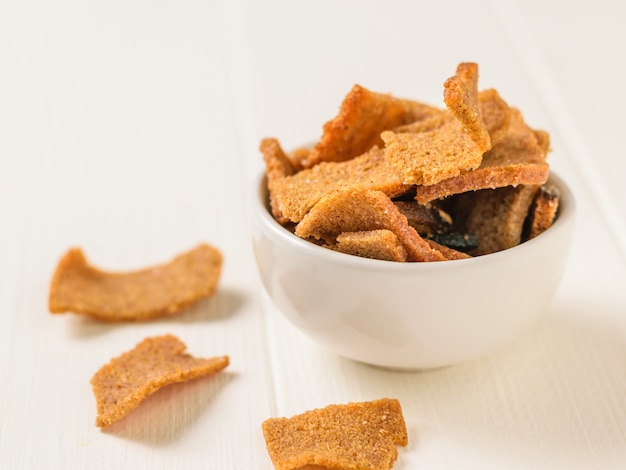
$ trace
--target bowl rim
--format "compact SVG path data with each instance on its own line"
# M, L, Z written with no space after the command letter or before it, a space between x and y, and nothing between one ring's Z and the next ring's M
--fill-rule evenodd
M576 203L574 196L569 186L562 177L551 170L547 182L555 185L560 192L559 212L555 221L546 231L534 238L507 249L497 252L475 257L454 260L423 262L400 262L367 258L335 251L315 244L299 237L288 230L275 220L269 207L268 198L267 176L264 169L255 177L255 188L252 192L252 209L255 215L265 229L294 250L300 251L303 255L307 255L331 263L363 270L378 270L398 272L425 268L441 270L458 268L462 265L468 267L472 265L497 261L512 256L522 256L536 244L548 241L546 237L553 238L568 227L575 217Z

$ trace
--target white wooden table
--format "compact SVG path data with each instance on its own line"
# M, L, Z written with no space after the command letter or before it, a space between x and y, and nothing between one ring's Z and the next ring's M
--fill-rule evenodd
M260 426L270 416L289 416L323 405L391 396L401 400L409 432L409 446L400 449L396 469L626 469L626 216L624 139L626 15L622 4L608 0L563 2L546 0L425 2L393 0L383 2L266 0L176 1L167 0L81 1L0 1L0 439L0 468L133 468L271 469ZM252 253L245 206L252 179L263 167L257 148L260 138L275 135L288 148L319 138L322 124L334 115L342 98L355 82L374 90L441 105L442 83L462 60L479 62L482 88L495 87L508 102L521 108L530 124L550 131L552 139L551 167L572 184L578 201L578 225L566 274L550 309L536 327L499 352L471 363L424 373L390 372L351 362L320 350L282 319L261 290ZM101 324L75 315L53 316L47 312L48 284L59 257L71 246L81 246L93 264L118 272L162 262L202 241L218 246L226 258L218 295L173 318L140 324ZM146 337L165 333L177 334L197 356L230 355L231 366L214 378L169 387L154 395L110 431L95 428L95 401L88 381L99 367Z

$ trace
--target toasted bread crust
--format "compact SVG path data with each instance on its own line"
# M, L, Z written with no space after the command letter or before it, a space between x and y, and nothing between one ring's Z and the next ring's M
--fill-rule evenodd
M215 248L206 244L201 244L195 248L176 257L168 263L136 271L123 273L107 272L90 265L80 248L72 248L61 258L54 273L50 288L49 307L51 313L59 313L72 312L87 315L102 321L141 321L179 313L197 300L213 295L217 287L222 268L222 254Z
M337 236L335 245L328 245L329 248L344 253L368 258L391 261L402 262L407 261L407 252L396 236L392 231L384 229L354 232L346 232L342 233Z
M511 120L506 134L499 143L483 156L483 161L479 168L439 182L433 185L423 185L417 186L415 199L421 204L440 198L447 197L454 194L483 189L491 189L508 186L516 186L520 184L541 185L547 181L549 174L549 166L547 162L543 142L539 142L537 138L537 132L529 128L524 121L519 110L511 107Z
M529 217L527 223L527 234L525 234L525 239L532 239L544 232L551 226L556 218L560 202L560 194L557 188L553 186L547 186L543 185L537 192L529 211Z
M414 185L432 185L444 180L458 175L465 171L478 168L482 161L482 152L472 138L464 131L460 122L448 113L440 113L414 125L404 127L402 132L385 131L380 135L385 143L385 157L389 165L396 170L403 183Z
M457 67L456 74L445 81L444 86L444 101L447 107L457 118L468 135L475 143L480 153L484 153L490 149L492 145L489 133L482 118L478 101L478 65L475 63L460 63Z
M177 383L212 374L221 370L229 365L229 357L197 358L185 353L186 345L173 334L145 339L129 351L113 359L97 371L92 378L91 382L97 405L96 426L103 428L113 424L126 416L150 395L167 385Z
M407 252L409 261L438 261L445 260L444 256L438 251L431 248L429 244L409 225L406 217L401 214L390 198L380 191L369 190L361 188L353 188L327 195L317 203L296 227L295 234L303 238L323 239L330 244L334 244L338 235L344 232L353 232L383 229L392 231L396 236Z
M368 402L350 403L343 405L330 405L324 408L311 410L289 418L270 418L262 423L263 433L270 458L277 470L293 470L312 466L330 469L355 470L390 470L398 455L396 446L405 446L408 442L408 436L400 403L395 399L384 398Z
M342 102L338 115L324 125L322 137L303 161L304 167L310 168L322 162L339 162L349 160L366 152L376 145L383 146L379 134L385 130L392 129L406 123L421 119L437 109L425 104L409 100L397 99L390 95L373 92L357 84L351 89Z
M387 164L384 158L382 150L375 147L365 154L345 162L331 163L321 163L310 169L303 170L293 175L275 180L272 187L273 193L278 209L283 216L293 222L300 222L310 209L325 195L338 191L357 187L368 189L379 190L392 197L402 194L411 187L404 184L395 172Z

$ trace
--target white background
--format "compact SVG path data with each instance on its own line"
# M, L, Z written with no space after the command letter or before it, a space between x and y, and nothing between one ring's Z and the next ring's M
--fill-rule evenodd
M409 432L409 446L399 449L398 469L614 469L626 467L626 199L623 194L624 141L626 14L619 1L569 2L537 0L423 2L406 0L371 1L211 0L0 1L0 468L151 468L272 469L262 438L261 422L271 416L287 416L329 404L391 396L401 400ZM579 207L577 229L566 274L549 311L533 329L503 350L474 362L429 372L403 373L370 368L322 351L283 320L261 290L251 249L246 203L254 176L263 168L257 145L263 136L277 136L287 149L317 139L352 84L441 106L442 83L462 60L480 63L480 88L496 87L509 103L520 108L532 126L548 130L552 137L551 167L572 184ZM74 315L52 316L46 307L50 279L59 258L71 246L81 246L92 264L119 272L165 261L200 242L212 243L224 253L225 264L218 294L174 318L139 324L102 324ZM94 427L95 403L88 380L100 366L150 335L176 333L197 356L231 355L231 366L217 376L164 389L106 432ZM419 298L407 298L407 303L419 305Z

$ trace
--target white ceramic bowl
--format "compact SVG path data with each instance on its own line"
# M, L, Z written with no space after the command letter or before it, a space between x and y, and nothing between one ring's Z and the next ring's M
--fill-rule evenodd
M571 191L562 179L553 173L549 180L559 189L561 196L560 214L552 227L538 237L505 251L469 259L421 263L402 263L369 259L335 252L299 238L278 224L268 210L268 195L265 176L260 176L251 203L253 215L253 247L263 285L278 309L294 326L320 345L342 356L373 365L401 369L422 369L446 366L476 358L499 349L531 326L546 309L562 277L574 224L575 203Z

